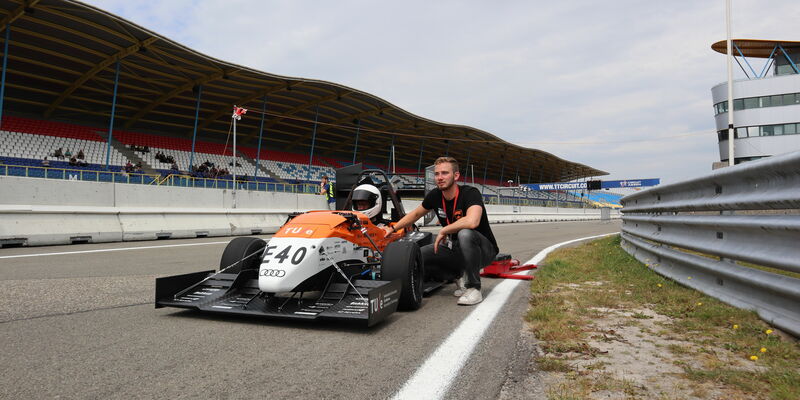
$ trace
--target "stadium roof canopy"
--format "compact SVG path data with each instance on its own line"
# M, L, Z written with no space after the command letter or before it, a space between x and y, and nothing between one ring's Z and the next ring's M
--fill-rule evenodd
M769 40L747 39L732 39L732 45L738 46L742 56L756 58L770 58L775 52L776 46L780 46L788 51L800 49L800 42L796 41L783 41ZM723 40L712 44L712 49L717 52L723 54L727 54L727 41ZM739 56L740 52L734 49L733 52L735 56Z
M4 111L12 114L106 126L110 117L116 69L119 60L119 79L115 118L115 129L192 137L198 93L200 97L198 138L212 141L225 141L230 129L232 105L238 105L260 112L265 98L267 112L264 124L264 149L306 153L310 150L315 117L319 123L316 131L315 154L347 160L352 158L357 123L361 128L359 136L359 160L386 166L393 137L398 165L416 169L422 142L424 146L422 166L427 165L445 152L464 163L468 157L477 177L482 177L484 165L488 165L488 178L495 179L519 175L522 181L547 182L608 174L582 164L566 161L546 152L511 144L487 132L467 126L441 123L417 116L371 94L331 82L274 75L206 56L110 13L76 1L55 0L25 1L0 0L0 27L3 37L10 26L10 34ZM256 147L261 120L260 113L248 113L237 125L241 144Z

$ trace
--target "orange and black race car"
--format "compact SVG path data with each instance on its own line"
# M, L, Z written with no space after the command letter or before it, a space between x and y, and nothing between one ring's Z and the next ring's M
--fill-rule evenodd
M222 254L219 271L205 271L156 279L155 306L187 308L210 312L280 318L319 320L349 320L372 326L397 310L415 310L421 307L423 295L441 286L441 282L424 282L424 266L419 247L432 242L431 233L408 228L386 238L380 224L394 224L405 215L400 195L384 172L377 170L363 170L360 164L337 170L337 186L342 187L351 181L356 184L337 192L337 208L344 211L314 211L292 215L274 236L267 241L252 237L240 237L231 241ZM353 196L364 184L373 187L374 213L355 211ZM387 208L387 200L391 201L392 209Z

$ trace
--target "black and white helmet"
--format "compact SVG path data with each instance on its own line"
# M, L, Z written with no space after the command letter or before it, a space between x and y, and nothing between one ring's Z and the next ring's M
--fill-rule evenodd
M362 212L370 218L374 218L380 214L382 202L382 198L379 190L375 186L368 184L362 184L355 188L352 194L352 207L354 211Z

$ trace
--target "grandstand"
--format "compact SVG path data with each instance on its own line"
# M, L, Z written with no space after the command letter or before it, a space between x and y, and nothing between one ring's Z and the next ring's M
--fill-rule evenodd
M79 2L64 0L44 0L29 4L0 0L7 51L0 124L2 139L0 146L0 174L72 178L74 171L97 171L86 179L130 183L130 176L118 176L127 162L141 163L144 177L136 182L165 182L165 177L195 175L174 181L182 185L222 188L232 187L229 183L207 182L208 176L192 169L206 162L258 184L246 187L264 190L295 184L312 186L324 175L333 176L335 169L356 162L368 167L387 169L390 160L397 173L414 173L443 154L458 158L466 168L472 165L477 178L473 180L487 198L537 201L544 204L581 201L566 193L556 194L501 190L507 177L515 174L515 181L556 182L607 174L603 171L562 159L541 150L522 147L506 142L491 133L471 127L437 122L410 113L368 93L334 83L273 75L206 56L107 12ZM69 160L49 160L49 168L42 167L42 159L59 148L85 151L87 166L70 165ZM237 123L237 165L232 165L231 109L234 104L251 110ZM399 183L420 184L419 176L399 175ZM156 160L157 152L173 158L179 171L171 170L172 163ZM148 146L149 152L139 151L136 146ZM229 175L211 177L231 180Z
M599 207L622 208L620 201L623 195L614 193L598 191L587 191L586 196L587 202L595 206ZM579 196L581 194L573 192L572 195L575 196Z

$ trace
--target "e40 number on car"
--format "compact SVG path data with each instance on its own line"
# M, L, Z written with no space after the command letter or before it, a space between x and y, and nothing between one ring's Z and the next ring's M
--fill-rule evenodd
M279 264L283 263L288 259L290 259L291 264L296 265L301 264L307 253L307 247L298 247L292 253L292 245L290 245L279 252L275 253L272 251L277 250L278 246L267 246L264 253L263 262L265 263L269 263L270 259L277 259Z

